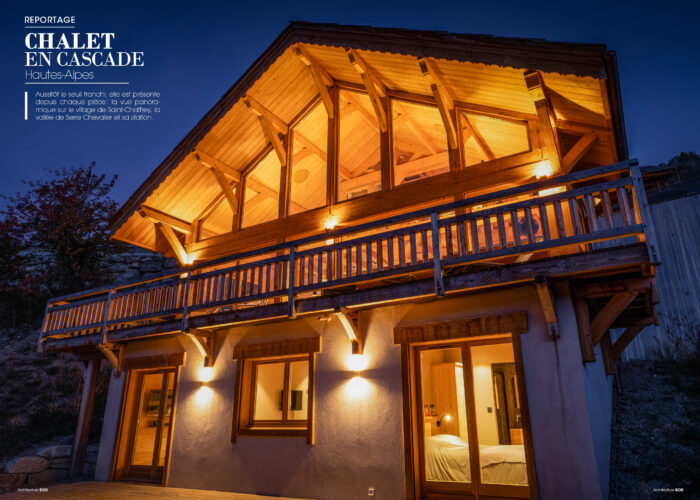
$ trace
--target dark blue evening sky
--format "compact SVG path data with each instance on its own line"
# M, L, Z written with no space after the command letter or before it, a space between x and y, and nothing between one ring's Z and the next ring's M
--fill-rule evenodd
M0 137L2 154L0 194L10 195L23 188L20 179L41 179L45 168L85 165L96 160L100 172L120 175L114 196L121 204L285 27L290 20L426 29L579 42L604 43L618 54L630 155L646 165L665 161L681 151L700 151L700 37L698 33L700 1L614 1L541 2L519 1L359 1L276 2L272 1L141 1L93 2L2 0L0 42L2 48ZM76 15L77 32L115 32L115 49L145 51L145 68L96 71L102 81L130 81L132 90L160 90L162 114L153 122L40 122L23 120L24 70L24 15ZM56 90L58 86L30 86L29 91Z

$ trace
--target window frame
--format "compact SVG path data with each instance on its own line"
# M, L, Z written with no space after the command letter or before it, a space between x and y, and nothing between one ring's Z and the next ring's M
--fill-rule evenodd
M263 427L287 427L294 428L307 426L308 416L308 400L307 403L307 418L303 419L290 419L284 418L289 414L290 392L290 365L292 362L309 361L308 357L302 356L288 356L277 358L266 358L250 360L251 377L251 381L248 424L248 428L253 429ZM255 405L258 387L257 382L258 366L268 364L284 363L283 388L283 397L282 420L255 420ZM310 399L311 395L307 388L307 399Z
M321 351L321 340L319 336L268 342L235 345L234 358L237 362L231 442L235 443L238 436L275 436L306 437L307 444L313 444L315 354ZM255 377L258 365L263 364L285 362L285 370L283 418L287 415L285 411L289 396L289 365L294 361L308 361L307 413L306 420L254 420L254 407L256 390Z

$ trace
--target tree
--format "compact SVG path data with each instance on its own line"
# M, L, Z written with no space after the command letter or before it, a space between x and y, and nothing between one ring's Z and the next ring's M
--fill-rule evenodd
M0 258L7 257L2 265L4 273L0 280L0 289L7 293L12 289L27 299L41 302L48 296L57 296L104 284L111 278L104 270L104 263L107 256L118 247L109 240L109 221L117 208L117 203L108 196L117 179L116 175L109 179L104 175L96 174L94 161L87 167L46 170L52 176L47 180L25 182L29 189L25 192L8 198L7 206L2 212L0 243Z

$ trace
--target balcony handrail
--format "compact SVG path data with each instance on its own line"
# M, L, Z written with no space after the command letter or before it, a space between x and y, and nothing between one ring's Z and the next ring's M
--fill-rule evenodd
M630 159L609 165L539 180L504 190L496 191L461 200L404 213L360 224L327 231L322 233L223 257L184 267L145 279L134 280L118 284L98 287L53 298L48 301L49 307L59 302L101 294L106 294L111 290L117 290L141 284L145 284L208 268L231 261L239 260L272 252L283 251L329 239L335 239L343 236L397 223L431 216L432 212L445 212L491 201L534 192L579 181L590 180L622 172L629 172L630 168L638 165L637 159Z
M108 342L110 328L124 328L155 319L168 321L181 316L182 331L188 331L191 312L246 303L256 305L269 298L287 298L288 316L294 317L297 294L404 275L432 269L436 295L445 294L443 268L510 256L633 236L641 241L646 238L651 263L656 262L653 233L640 169L633 160L609 166L527 184L513 188L327 232L201 264L149 279L107 287L73 296L79 300L59 304L66 296L48 304L41 339L58 335L87 335L101 326L103 342ZM599 179L619 172L630 174L546 195L542 191L555 186L568 187L574 181ZM478 205L493 200L506 200L506 204L470 211L459 211L461 207ZM212 267L256 255L268 255L261 259L216 269ZM508 198L539 191L539 197L507 203ZM421 221L405 227L394 227L402 221ZM324 240L325 244L298 249L304 245ZM613 201L617 202L620 218L614 217ZM385 228L376 233L366 234L368 229ZM342 235L355 235L343 241L337 241ZM596 214L597 203L602 219ZM268 256L277 249L278 255Z

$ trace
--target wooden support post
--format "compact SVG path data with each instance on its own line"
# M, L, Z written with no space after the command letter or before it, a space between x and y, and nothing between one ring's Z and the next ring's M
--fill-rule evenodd
M96 384L100 361L101 360L93 358L88 360L84 374L83 387L77 425L73 444L69 477L74 478L82 474L82 469L84 462L88 441L90 425L93 410Z
M592 339L590 321L590 311L586 299L582 297L575 297L574 300L577 322L582 358L584 362L595 362L596 360L594 345Z
M554 298L549 282L546 276L537 276L535 279L535 286L542 308L550 337L554 339L560 337L560 332Z
M439 234L438 215L436 211L431 214L432 251L433 253L433 265L435 289L435 294L438 296L444 296L445 291L443 274L441 265L440 248Z
M181 331L185 333L189 332L189 320L188 313L189 301L191 278L191 271L188 271L186 277L184 293L183 302L183 309L181 323Z
M561 164L556 126L556 117L551 103L547 97L545 84L543 78L542 73L538 71L524 73L524 76L526 84L534 103L538 118L539 128L542 147L545 157L551 162L554 175L560 173L562 169Z
M591 329L592 341L594 345L599 342L615 321L627 307L638 295L639 291L631 291L627 292L622 292L614 294L608 302L595 317L591 323Z
M630 168L630 172L634 189L635 208L637 209L644 231L644 235L651 265L655 266L660 264L660 260L657 252L657 243L654 226L651 217L650 211L640 167L636 165Z
M185 334L193 343L203 357L203 367L210 367L214 365L215 342L215 332L199 330L192 328L189 332L185 332Z
M288 277L288 318L295 318L296 314L295 305L294 280L295 282L295 250L292 245L289 252Z
M603 359L604 368L607 375L615 375L615 363L613 359L611 340L609 331L606 331L600 342L601 344L601 352Z
M341 323L345 330L352 344L352 354L363 354L364 340L360 326L359 319L359 313L356 311L351 311L345 308L336 307L334 313Z

